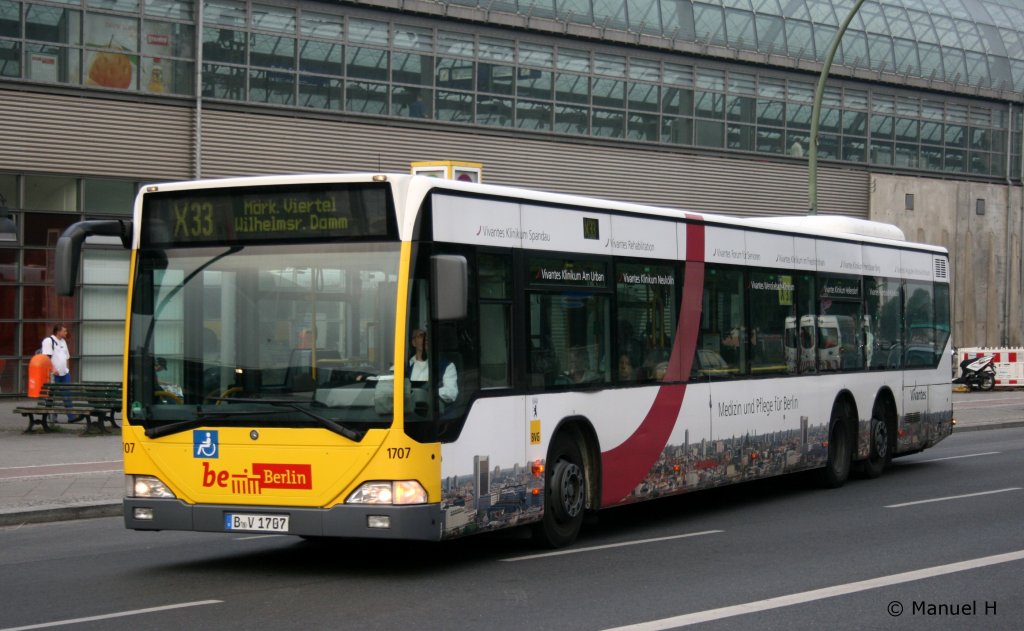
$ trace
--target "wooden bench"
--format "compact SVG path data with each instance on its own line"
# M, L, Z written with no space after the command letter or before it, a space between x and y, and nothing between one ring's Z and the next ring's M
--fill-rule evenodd
M104 425L105 420L113 428L118 428L114 418L115 414L120 412L122 405L122 385L118 382L85 382L81 383L47 383L42 388L36 405L29 405L15 408L14 412L28 417L29 423L25 433L32 432L35 425L41 425L45 433L52 431L48 421L56 422L57 415L68 415L77 416L86 421L85 434L98 433L111 433Z

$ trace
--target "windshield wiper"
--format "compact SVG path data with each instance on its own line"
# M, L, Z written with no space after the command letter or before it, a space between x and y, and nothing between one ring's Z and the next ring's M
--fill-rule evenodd
M205 419L193 419L191 420L183 421L151 428L147 428L145 431L146 436L150 438L157 438L199 427L205 424Z
M242 398L233 397L229 400L233 403L255 403L286 408L299 412L316 421L323 427L355 442L361 440L365 432L359 432L343 426L332 420L299 405L293 401L285 399ZM147 429L145 434L152 439L183 431L203 425L207 421L219 418L227 418L244 416L265 415L267 411L257 410L230 410L204 411L197 409L195 419L158 427Z

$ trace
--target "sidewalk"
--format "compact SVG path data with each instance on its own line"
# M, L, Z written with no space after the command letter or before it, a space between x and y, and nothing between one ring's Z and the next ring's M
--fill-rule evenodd
M117 430L108 435L81 435L84 424L59 423L59 432L24 434L28 421L11 410L30 401L23 399L0 399L0 527L80 518L121 515L124 490L121 437ZM1007 422L994 422L958 420L956 432L1024 426L1023 420Z
M124 477L122 471L122 445L119 431L115 430L110 434L83 436L84 423L67 424L65 418L56 426L60 431L44 434L35 426L36 433L24 434L29 420L12 411L16 406L33 404L31 399L0 399L0 527L30 523L91 517L121 515L121 502L124 492Z

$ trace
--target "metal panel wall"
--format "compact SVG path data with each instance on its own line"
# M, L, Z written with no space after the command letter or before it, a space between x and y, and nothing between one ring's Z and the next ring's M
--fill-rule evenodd
M207 177L275 173L368 171L407 172L411 161L453 159L484 162L484 181L489 182L736 215L799 214L807 209L807 165L755 156L748 159L685 153L647 146L601 145L591 140L525 138L502 132L483 134L469 128L448 130L415 128L392 123L366 123L212 110L206 109L203 121L203 175ZM819 208L824 213L868 218L869 172L825 166L819 169Z
M3 145L0 154L0 170L20 172L62 173L148 179L183 179L191 176L193 133L193 110L187 106L173 106L98 98L86 98L44 93L0 90L0 127L3 133Z
M807 209L807 165L790 161L690 153L648 146L604 145L591 139L542 139L519 136L513 131L409 126L397 121L357 120L206 108L203 112L202 176L207 177L277 173L366 171L407 172L411 161L455 158L485 163L484 181L519 186L736 215L797 214ZM168 105L43 93L0 90L0 118L4 123L4 151L0 152L0 170L119 177L142 180L179 180L193 177L193 110L185 105ZM869 172L824 166L820 169L819 204L823 213L868 217Z

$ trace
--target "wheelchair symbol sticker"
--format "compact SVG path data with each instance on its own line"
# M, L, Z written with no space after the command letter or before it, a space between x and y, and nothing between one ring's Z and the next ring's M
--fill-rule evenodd
M202 430L193 430L193 452L194 458L216 459L219 458L219 444L218 431Z

